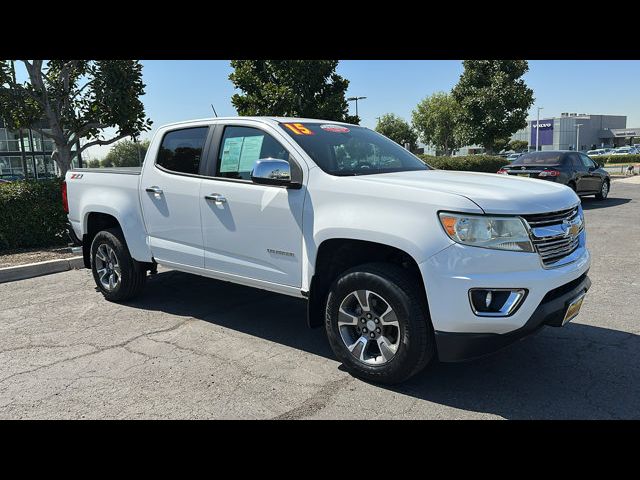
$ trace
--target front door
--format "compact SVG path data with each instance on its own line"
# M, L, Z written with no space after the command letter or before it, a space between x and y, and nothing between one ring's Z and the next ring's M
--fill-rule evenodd
M204 260L200 214L199 195L201 179L199 175L200 165L209 129L207 126L203 126L169 131L165 133L155 159L147 159L154 164L144 166L140 187L140 196L145 224L153 257L160 263L167 262L200 268L204 267Z
M597 166L586 154L579 153L580 158L582 162L586 169L583 181L585 185L584 190L589 191L599 191L601 181L600 176L595 173Z
M212 154L216 160L209 177L203 178L200 188L200 208L202 223L205 269L298 288L301 284L302 260L302 214L305 189L289 189L277 186L253 184L250 179L250 173L256 160L264 158L276 158L294 162L276 131L267 132L263 127L235 124L227 125L215 135L217 145L212 145Z

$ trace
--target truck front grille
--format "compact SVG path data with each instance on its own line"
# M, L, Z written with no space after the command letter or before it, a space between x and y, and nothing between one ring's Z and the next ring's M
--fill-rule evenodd
M556 266L566 257L575 251L580 245L580 235L584 228L579 206L571 209L543 214L526 215L522 216L529 225L531 232L532 241L544 265L548 267Z

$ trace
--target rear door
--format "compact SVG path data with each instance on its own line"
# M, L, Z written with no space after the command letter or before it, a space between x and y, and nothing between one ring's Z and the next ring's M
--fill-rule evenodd
M204 263L199 197L201 178L200 172L203 167L203 155L211 127L205 125L194 127L169 130L163 134L160 146L154 157L147 160L153 164L145 165L142 175L140 187L140 197L145 225L149 238L150 248L155 259L160 263L169 263L202 268Z
M576 189L576 193L581 193L589 190L588 185L588 181L587 177L588 173L587 167L584 165L580 157L577 152L573 152L566 155L570 160L575 177Z
M596 173L597 165L585 154L579 152L580 159L586 170L583 181L585 190L588 191L597 191L600 189L601 177Z

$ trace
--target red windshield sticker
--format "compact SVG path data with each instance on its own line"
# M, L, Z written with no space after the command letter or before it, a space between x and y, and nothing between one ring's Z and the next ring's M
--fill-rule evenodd
M299 135L313 135L313 132L300 123L285 123L284 126L285 126L296 134Z
M320 125L320 128L324 130L329 132L342 133L348 133L350 130L344 126L338 125L324 124L326 125Z

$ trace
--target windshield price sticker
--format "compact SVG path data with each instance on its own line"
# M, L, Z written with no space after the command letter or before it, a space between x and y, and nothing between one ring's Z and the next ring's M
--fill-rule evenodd
M320 125L320 128L324 130L329 132L342 133L348 133L350 130L346 127L339 125L323 124L325 125Z
M299 135L313 135L313 132L300 123L285 123L284 126L285 126L296 134Z

